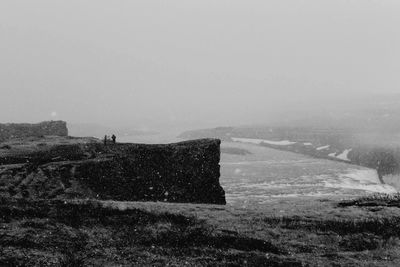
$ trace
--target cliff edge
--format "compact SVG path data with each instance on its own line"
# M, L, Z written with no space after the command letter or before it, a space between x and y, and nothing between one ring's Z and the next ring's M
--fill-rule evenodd
M156 201L225 204L225 193L219 183L220 169L220 139L203 139L170 144L157 145L135 144L110 144L106 145L92 138L56 137L32 138L28 141L12 141L0 143L0 196L34 199L75 198L128 201Z

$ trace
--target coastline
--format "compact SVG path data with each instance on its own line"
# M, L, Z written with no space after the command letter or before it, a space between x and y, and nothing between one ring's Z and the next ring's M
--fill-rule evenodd
M389 185L393 187L398 191L400 192L400 176L399 174L397 174L392 175L387 175L382 177L382 180L384 180L384 183Z
M376 171L378 179L382 185L390 185L400 192L400 176L389 174L382 173L382 171L378 168L372 168L371 165L373 164L361 164L356 162L350 157L346 160L326 155L330 151L327 151L324 153L317 149L310 148L310 146L306 144L301 145L298 143L292 142L288 142L283 145L279 145L270 143L263 142L260 140L255 139L257 144L253 142L253 144L258 145L262 147L266 147L282 151L286 151L307 156L318 159L323 159L331 161L339 162L347 164L354 166L359 166L367 168ZM233 142L240 143L244 143L246 142L238 141L237 140ZM332 146L326 146L326 150L327 149ZM395 181L398 177L399 181ZM274 142L278 144L278 141Z

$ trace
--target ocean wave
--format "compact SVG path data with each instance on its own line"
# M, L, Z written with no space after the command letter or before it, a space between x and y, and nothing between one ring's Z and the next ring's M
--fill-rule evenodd
M377 193L396 193L397 191L395 188L387 184L382 184L379 179L378 175L376 171L371 169L361 170L354 169L344 174L339 174L337 181L324 181L324 187L349 189L360 190Z

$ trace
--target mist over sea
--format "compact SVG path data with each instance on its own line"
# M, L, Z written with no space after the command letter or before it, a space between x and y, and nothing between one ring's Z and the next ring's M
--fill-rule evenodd
M227 148L236 148L250 153L245 155L230 153L221 153L221 173L220 182L226 193L227 204L235 206L248 208L267 204L270 201L279 198L302 198L306 197L317 198L347 198L376 193L393 193L397 192L395 188L389 185L381 183L376 170L341 162L314 158L300 154L277 150L255 144L251 144L236 142L223 142L221 146L223 150ZM177 137L180 132L170 131L152 135L132 136L120 136L118 142L146 143L169 143L183 141Z
M132 135L121 135L117 137L119 142L143 143L150 144L164 144L177 142L184 141L176 136L180 135L180 131L176 130L171 130L169 131L163 131L162 133L156 132L154 134Z
M239 155L222 153L221 158L221 183L225 190L228 203L237 206L248 207L266 204L272 199L281 198L311 197L316 198L345 198L377 193L395 193L396 189L389 185L381 183L376 170L341 162L315 158L295 153L277 150L252 144L225 142L221 147L230 148L237 148L251 152L246 155Z

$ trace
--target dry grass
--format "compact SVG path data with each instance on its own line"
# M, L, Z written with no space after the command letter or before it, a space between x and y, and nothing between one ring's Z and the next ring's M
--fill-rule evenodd
M0 265L25 266L100 266L108 265L139 266L191 265L196 266L327 266L359 265L382 266L400 263L399 252L400 214L396 213L389 216L389 211L382 210L376 214L353 206L339 207L332 202L323 202L324 212L316 213L314 204L308 203L310 210L304 209L280 217L269 213L268 208L263 211L240 210L210 205L147 203L124 202L122 209L118 202L78 201L65 202L60 200L31 202L24 200L0 199Z

